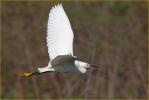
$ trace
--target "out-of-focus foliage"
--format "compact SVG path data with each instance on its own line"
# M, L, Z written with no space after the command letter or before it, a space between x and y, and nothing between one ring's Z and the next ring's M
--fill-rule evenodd
M70 74L48 73L46 74L28 78L21 78L17 77L17 73L27 71L34 70L38 67L43 67L47 65L49 60L48 55L46 43L46 37L47 23L49 11L51 7L59 2L16 2L7 2L2 2L1 16L2 26L1 24L2 42L2 48L1 81L2 89L1 94L1 98L9 99L13 98L18 99L38 98L44 100L42 99L55 98L136 98L140 99L142 98L147 99L147 2L143 1L137 2L111 2L113 1L105 2L62 2L64 8L70 20L74 33L75 37L74 42L74 54L78 56L81 59L90 63L94 63L96 65L101 65L101 68L97 69L89 69L87 73L83 75L79 74Z

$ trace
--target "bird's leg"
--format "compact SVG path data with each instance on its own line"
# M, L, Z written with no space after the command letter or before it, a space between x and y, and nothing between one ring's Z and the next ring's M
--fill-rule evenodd
M40 74L39 71L34 71L36 72L27 72L18 74L18 76L23 77L31 77L29 76Z
M21 77L27 77L31 76L32 73L30 72L27 72L23 73L19 73L18 76Z

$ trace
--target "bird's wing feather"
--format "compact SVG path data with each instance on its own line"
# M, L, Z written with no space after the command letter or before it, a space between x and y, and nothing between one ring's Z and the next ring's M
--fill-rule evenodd
M52 67L62 66L68 64L66 65L70 64L73 64L75 60L79 59L78 58L74 56L68 55L60 55L56 57L49 63L53 66Z
M48 24L47 37L47 43L49 56L51 60L55 58L56 56L61 55L66 55L70 54L73 55L73 31L72 31L70 23L68 18L62 6L62 4L59 4L54 7L53 6L49 14Z

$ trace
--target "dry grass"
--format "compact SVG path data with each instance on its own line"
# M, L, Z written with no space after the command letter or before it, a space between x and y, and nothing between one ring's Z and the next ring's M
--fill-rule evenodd
M1 70L2 80L2 88L1 99L18 99L22 100L27 99L36 99L61 98L91 98L102 99L121 98L126 99L130 98L137 99L147 99L147 29L147 4L144 0L144 2L62 2L65 10L71 22L75 37L74 42L74 54L76 55L85 61L99 65L103 65L99 70L93 69L89 70L86 74L82 75L70 74L62 74L52 73L25 79L20 78L16 76L16 73L35 69L38 67L46 66L49 60L48 55L46 43L46 31L48 15L50 8L58 2L2 2L1 18L2 24L1 28L2 38L2 64Z

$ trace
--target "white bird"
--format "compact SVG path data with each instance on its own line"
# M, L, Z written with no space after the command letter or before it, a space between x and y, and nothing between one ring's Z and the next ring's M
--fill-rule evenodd
M46 67L38 68L37 71L36 71L29 73L23 73L18 75L20 76L24 76L26 77L43 73L48 72L53 72L55 71L63 73L67 72L74 73L85 73L87 68L92 67L98 67L93 65L92 65L85 62L79 61L77 57L75 56L73 56L73 37L74 37L72 29L68 18L63 8L62 4L57 4L54 8L53 6L49 14L48 24L47 31L47 41L48 51L50 59L50 61Z

